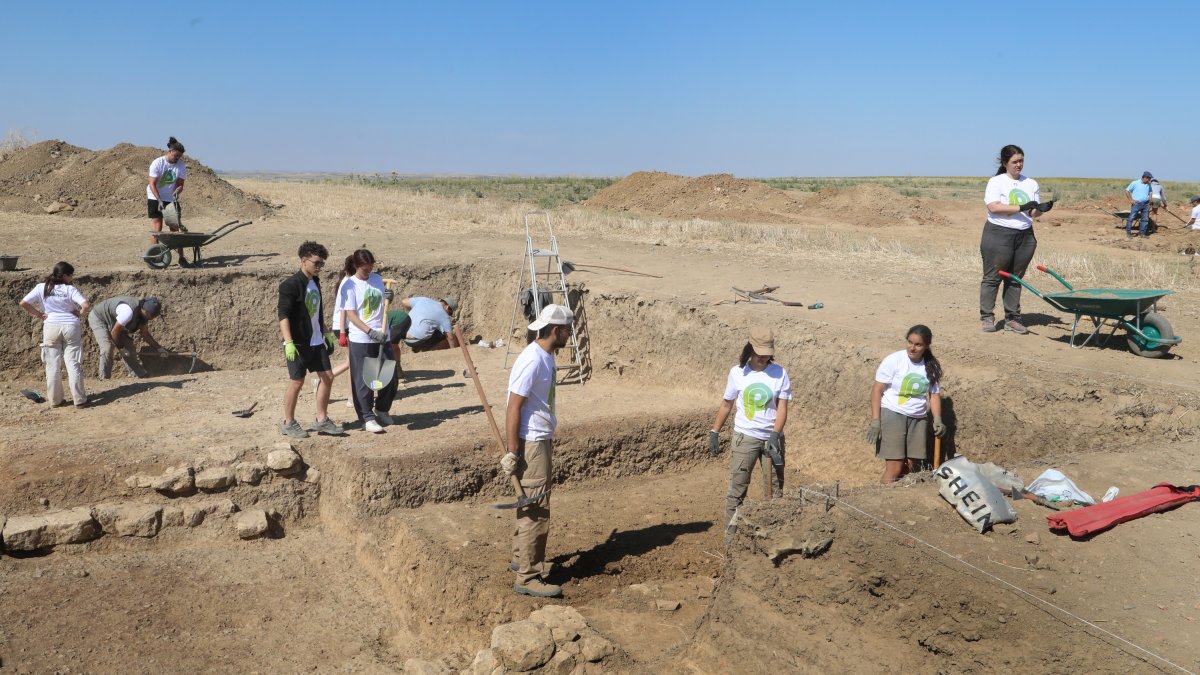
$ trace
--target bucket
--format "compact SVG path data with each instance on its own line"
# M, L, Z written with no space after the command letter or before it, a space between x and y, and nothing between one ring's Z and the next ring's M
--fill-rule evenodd
M5 271L14 271L17 266L18 256L0 256L0 270Z

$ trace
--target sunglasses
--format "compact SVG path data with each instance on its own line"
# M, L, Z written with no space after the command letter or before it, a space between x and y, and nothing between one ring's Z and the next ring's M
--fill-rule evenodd
M312 264L318 268L323 268L326 264L326 260L319 258L313 258L306 261Z

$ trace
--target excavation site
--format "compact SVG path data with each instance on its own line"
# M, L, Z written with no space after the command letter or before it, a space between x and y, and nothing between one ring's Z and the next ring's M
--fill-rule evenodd
M1022 301L1030 335L978 332L979 206L974 197L906 197L883 185L800 193L723 175L696 179L639 173L586 201L547 208L500 198L444 196L349 182L217 177L184 213L190 231L208 232L235 218L254 222L203 248L198 265L147 266L148 224L135 197L127 210L93 200L48 213L49 202L71 206L70 184L27 185L11 164L0 182L4 255L20 255L14 270L0 272L0 325L8 338L0 346L0 673L319 672L392 673L698 673L895 672L1170 673L1200 670L1199 505L1186 504L1079 538L1048 529L1046 517L1056 512L1030 499L1008 500L1018 518L978 533L939 493L939 477L928 468L880 485L883 463L865 441L872 379L882 358L903 348L909 326L925 324L944 370L941 456L995 464L1029 482L1055 468L1098 501L1110 486L1129 496L1161 484L1200 484L1196 288L1191 258L1121 242L1104 213L1070 204L1044 217L1036 261L1085 286L1173 288L1157 307L1183 339L1162 359L1131 354L1122 331L1103 345L1070 346L1073 319L1026 292ZM276 309L280 283L298 270L297 247L313 239L331 252L318 283L330 298L344 256L367 247L398 297L458 298L454 318L492 414L503 429L510 367L527 339L520 291L530 283L525 253L551 251L550 221L577 323L583 373L558 383L548 558L561 599L513 593L513 510L492 507L516 498L462 349L402 354L399 392L384 433L367 433L348 404L349 376L335 379L328 414L346 433L289 439L279 431L287 376ZM168 355L138 343L148 378L131 378L117 357L110 380L97 378L98 345L83 322L86 407L34 402L23 391L47 396L39 322L16 304L62 259L76 266L75 284L89 300L157 295L164 309L147 327ZM731 530L724 525L731 429L725 424L719 457L709 455L708 436L730 371L755 326L769 326L791 382L782 496L767 500L758 467ZM23 161L45 182L84 149L37 145ZM315 381L308 377L295 416L306 426L314 417ZM118 157L88 155L89 161L143 164L135 148ZM765 300L736 293L774 287Z

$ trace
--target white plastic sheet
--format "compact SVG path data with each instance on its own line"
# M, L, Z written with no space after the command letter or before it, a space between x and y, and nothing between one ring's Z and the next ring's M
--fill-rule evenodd
M1095 504L1095 500L1089 495L1081 490L1064 473L1052 468L1046 470L1031 483L1026 489L1030 492L1051 501L1069 500L1083 504Z

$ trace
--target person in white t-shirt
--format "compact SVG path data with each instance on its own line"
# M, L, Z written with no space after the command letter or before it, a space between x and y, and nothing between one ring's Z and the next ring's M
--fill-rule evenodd
M92 305L73 285L74 267L66 262L58 262L50 274L19 302L20 307L29 314L43 321L43 336L41 351L47 382L47 397L52 406L57 407L65 404L60 372L60 362L65 362L73 402L76 408L85 407L87 400L83 379L82 352L82 331L80 317L90 311Z
M513 592L536 597L557 597L562 595L562 587L544 582L552 570L546 556L550 513L549 504L553 466L552 451L553 437L557 425L556 408L556 369L555 352L568 344L571 338L574 315L568 307L552 304L545 306L528 329L536 332L536 339L525 347L516 360L510 373L505 425L507 451L501 460L501 470L505 475L516 476L526 497L543 497L532 504L517 509L510 567L516 574Z
M995 332L1002 329L1020 334L1028 333L1028 329L1022 324L1020 303L1021 287L1017 281L1000 277L999 272L1004 271L1021 278L1032 260L1037 244L1032 221L1053 206L1053 200L1039 204L1040 194L1038 183L1021 173L1024 163L1024 151L1016 145L1007 145L1001 150L998 171L988 182L985 192L985 201L988 213L981 239L980 250L983 262L983 273L980 290L980 316L983 332ZM1001 327L995 322L994 313L998 289L1002 283L1005 320Z
M395 369L391 378L376 394L364 379L364 367L368 359L394 360L393 350L387 340L387 327L384 314L384 298L386 290L381 276L373 272L375 261L373 254L367 249L359 249L346 258L343 273L346 284L339 283L340 296L339 301L344 326L348 329L348 336L351 382L356 412L366 431L380 433L393 422L389 414L398 387L398 379Z
M908 329L906 349L892 353L884 359L876 372L875 381L870 394L870 421L866 436L867 442L877 447L877 456L885 460L885 468L880 483L893 483L907 473L918 469L918 462L926 458L929 429L928 418L930 411L933 416L933 434L940 438L945 434L946 428L941 416L940 382L942 377L942 367L931 350L932 334L930 329L922 324Z
M147 192L147 210L153 233L161 232L163 225L163 210L167 203L177 203L183 190L187 172L183 157L186 148L173 135L168 141L166 153L152 162L149 166ZM185 264L181 249L175 249L181 263ZM157 239L151 234L151 243L157 243ZM172 225L169 230L177 232L178 228Z
M710 454L716 457L720 453L719 437L721 429L736 405L731 450L731 468L726 500L725 522L728 536L737 510L742 504L746 495L755 463L761 462L761 469L770 475L771 497L782 497L785 450L784 427L787 419L788 403L792 397L790 378L783 367L773 362L775 353L774 337L770 328L753 328L737 364L729 370L725 389L709 439Z
M348 278L343 271L343 276L337 281L331 324L331 329L337 337L337 344L345 349L349 349L348 330L344 323L344 314L341 307L341 300L345 286L348 282ZM349 370L350 365L349 351L341 364L334 366L330 372L331 378L335 379ZM354 407L353 381L350 382L346 403L346 407ZM320 385L320 378L313 380L314 392Z
M1200 229L1200 195L1191 197L1192 209L1190 215L1190 219L1187 224L1190 229L1195 230Z

